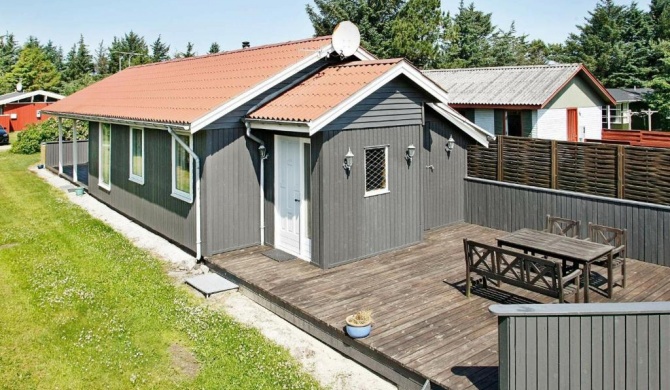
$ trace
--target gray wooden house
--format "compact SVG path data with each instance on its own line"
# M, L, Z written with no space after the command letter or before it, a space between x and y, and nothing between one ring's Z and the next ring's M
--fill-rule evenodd
M403 59L378 60L361 48L346 59L334 52L330 36L249 48L212 55L130 67L48 107L50 115L90 122L88 191L94 197L201 257L261 244L270 245L326 269L420 241L425 230L464 220L464 179L466 172L466 147L475 141L487 145L487 133L448 106L446 92Z

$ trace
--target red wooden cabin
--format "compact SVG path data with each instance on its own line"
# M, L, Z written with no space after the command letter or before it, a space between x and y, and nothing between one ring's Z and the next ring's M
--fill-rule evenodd
M13 92L8 94L0 95L0 125L10 132L23 130L28 124L38 122L47 119L48 115L43 115L40 111L49 105L65 97L49 91L37 90L39 91L21 92Z

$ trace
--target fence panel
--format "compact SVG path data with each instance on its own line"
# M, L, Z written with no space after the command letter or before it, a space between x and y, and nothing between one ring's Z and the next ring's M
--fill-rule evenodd
M617 167L616 163L617 147L612 145L590 145L586 148L581 144L560 141L557 145L557 189L596 195L617 197Z
M502 180L508 182L545 188L551 188L551 141L544 140L512 137L502 137L503 161Z
M624 174L624 198L626 199L661 204L670 204L670 150L661 148L636 148L630 147L625 149L624 162L625 167Z
M471 145L468 150L467 168L469 176L493 180L497 180L497 167L498 149L497 144L493 143L487 148L479 144Z

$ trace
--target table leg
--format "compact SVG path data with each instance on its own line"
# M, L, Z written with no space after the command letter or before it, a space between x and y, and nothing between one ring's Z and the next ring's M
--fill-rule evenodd
M588 262L584 264L584 276L583 274L584 280L584 300L585 304L590 302L589 296L590 284L590 262L589 264Z

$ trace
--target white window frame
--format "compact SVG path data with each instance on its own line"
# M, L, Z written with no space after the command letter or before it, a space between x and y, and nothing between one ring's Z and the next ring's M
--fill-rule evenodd
M144 138L145 128L131 127L129 129L130 142L129 140L129 180L141 185L144 185L145 169L145 136ZM134 161L133 157L134 143L133 130L137 131L141 131L141 140L142 144L141 153L141 176L133 174L133 165Z
M181 147L173 136L172 139L172 161L171 166L172 188L171 196L189 203L193 203L193 166L194 162L192 157L188 152L189 160L189 176L190 180L189 187L189 192L185 192L177 189L176 177L175 173L176 169L176 160L177 146ZM188 136L189 140L188 146L192 151L193 147L193 138L192 134L176 133L176 135Z
M99 122L98 147L98 186L104 190L111 191L111 181L112 159L112 128L111 123L107 123ZM103 125L108 125L110 130L109 143L109 157L110 161L109 166L109 183L103 182L103 165L102 161L103 135Z
M389 166L388 162L389 152L389 145L380 145L376 146L370 146L364 148L364 184L366 187L364 197L370 197L385 194L390 192L389 187ZM372 149L380 149L384 147L385 159L385 187L383 188L367 191L367 172L366 151Z

